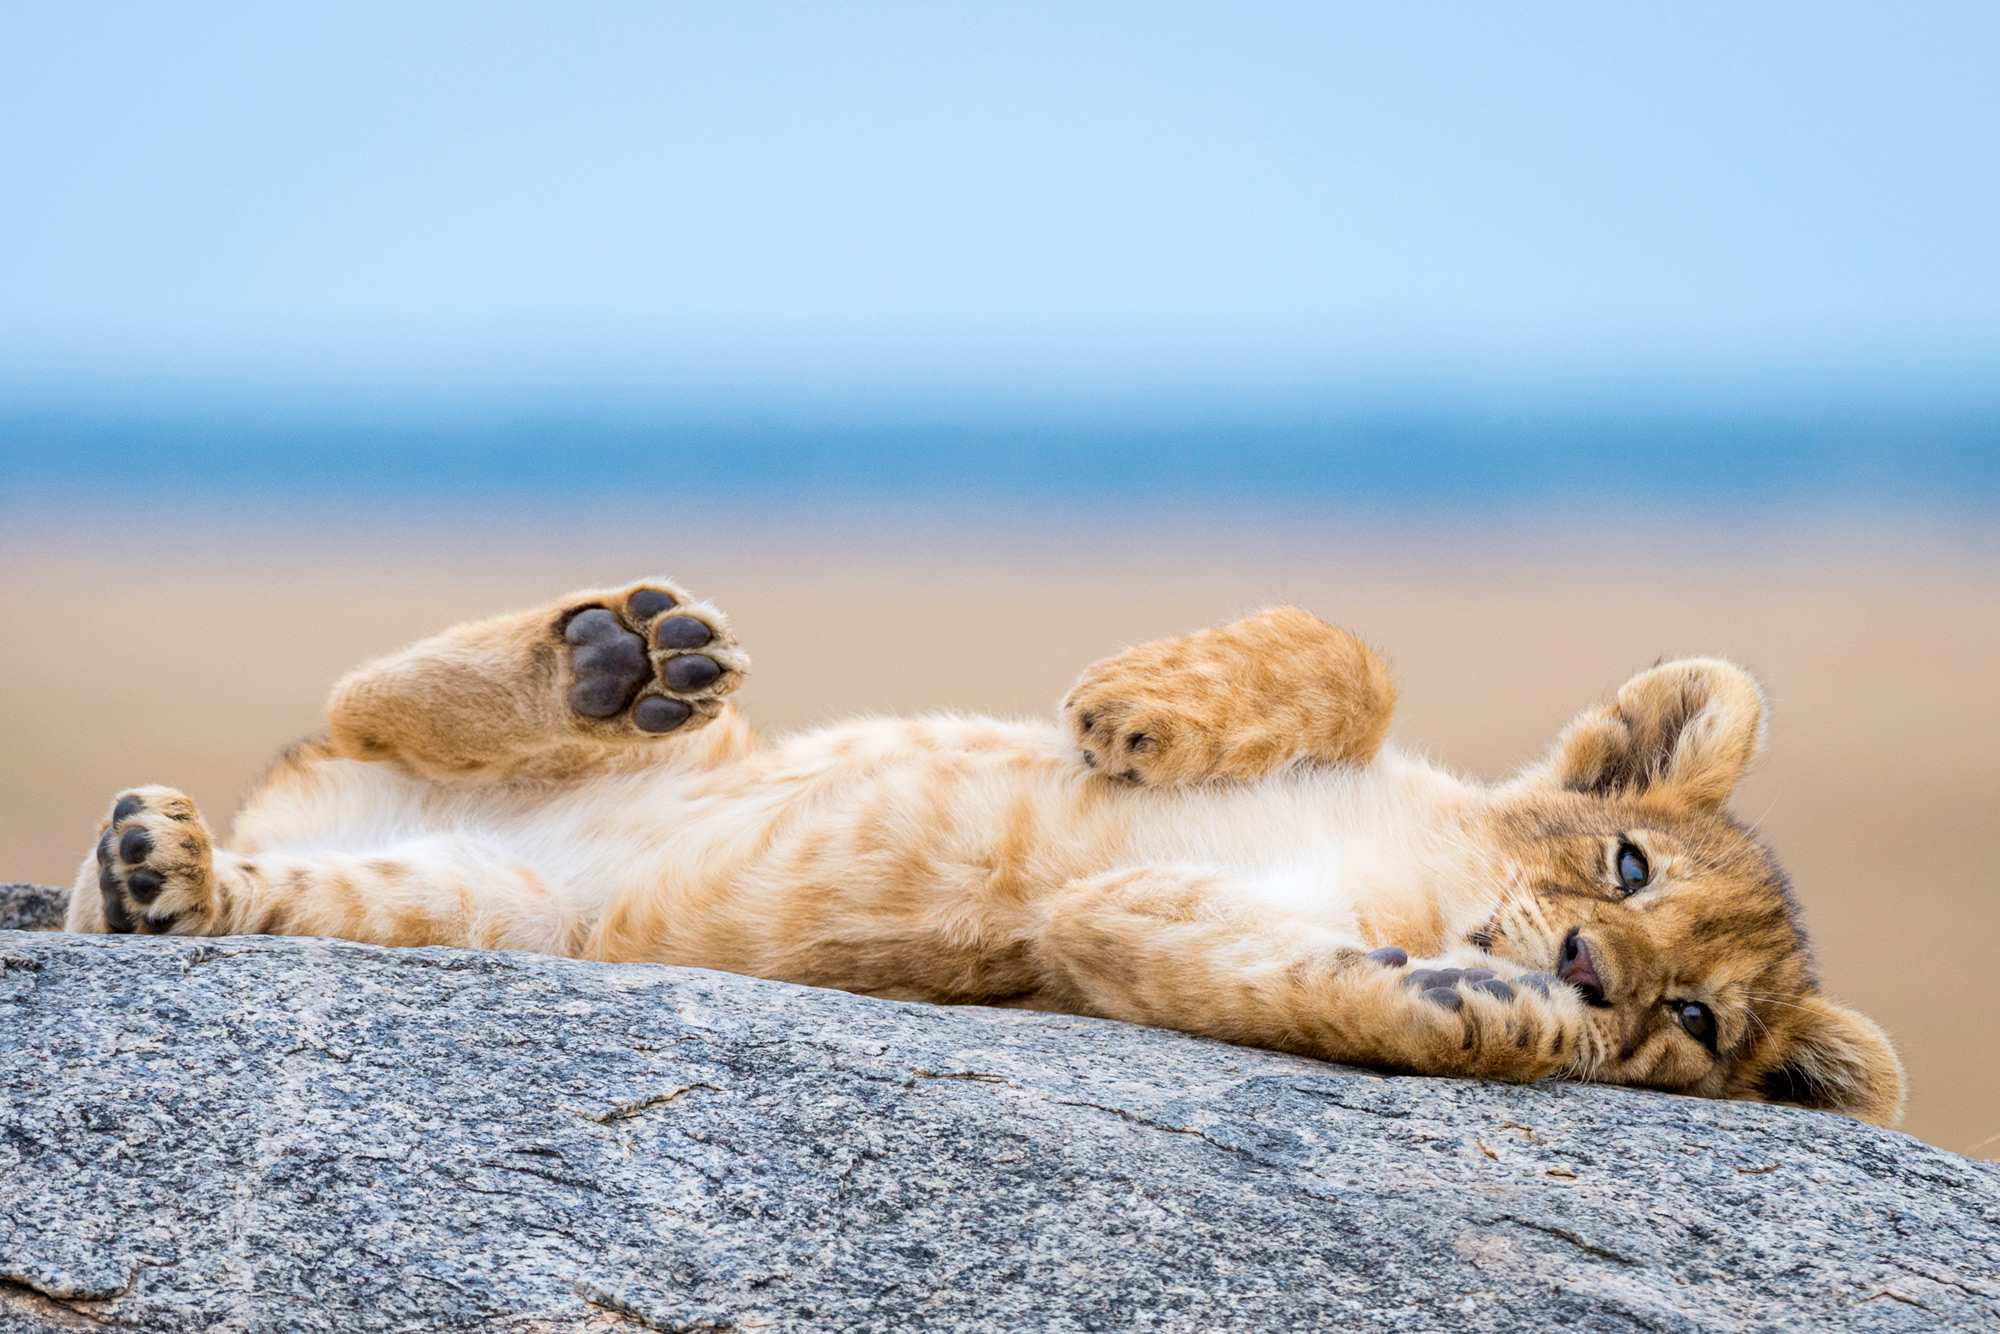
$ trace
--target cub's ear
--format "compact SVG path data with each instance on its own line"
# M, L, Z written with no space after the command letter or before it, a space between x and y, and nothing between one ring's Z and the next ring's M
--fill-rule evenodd
M1761 1074L1755 1092L1765 1100L1837 1112L1888 1128L1901 1118L1904 1101L1904 1068L1881 1028L1866 1017L1820 996L1809 995L1792 1002L1783 1018L1776 1020L1781 1063Z
M1621 688L1613 705L1585 711L1564 730L1548 760L1532 774L1567 790L1606 795L1643 793L1673 797L1703 811L1721 806L1762 748L1766 710L1761 689L1746 672L1721 659L1685 659L1666 663L1634 676Z

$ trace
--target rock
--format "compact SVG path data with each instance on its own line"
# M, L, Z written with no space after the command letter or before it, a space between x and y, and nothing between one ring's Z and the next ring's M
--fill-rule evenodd
M25 883L0 883L0 930L56 930L62 926L68 899L68 890Z
M121 1327L256 1330L1483 1330L1992 1329L2000 1326L2000 1172L1893 1133L1829 1115L1597 1087L1395 1078L1103 1020L891 1002L695 970L433 949L397 951L316 939L175 939L0 933L0 1331Z

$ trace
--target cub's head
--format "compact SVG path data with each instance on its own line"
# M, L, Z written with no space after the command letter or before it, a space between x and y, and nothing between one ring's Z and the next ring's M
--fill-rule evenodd
M1585 712L1566 729L1548 758L1501 790L1496 827L1510 889L1501 909L1474 939L1494 954L1559 976L1582 991L1591 1009L1579 1063L1587 1078L1717 1097L1779 1102L1837 1111L1887 1126L1899 1118L1903 1100L1902 1066L1876 1024L1821 995L1789 882L1772 856L1723 807L1762 744L1765 710L1761 691L1747 674L1722 660L1694 659L1664 664L1631 679L1609 706Z

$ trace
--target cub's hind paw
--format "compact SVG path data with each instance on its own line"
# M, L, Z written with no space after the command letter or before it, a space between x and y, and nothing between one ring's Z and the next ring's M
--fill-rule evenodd
M192 800L173 788L149 785L119 795L96 845L97 878L104 929L111 933L204 934L216 916L217 896L210 835Z
M646 583L612 597L570 608L556 625L567 650L566 699L573 716L590 731L655 735L696 728L720 712L720 698L738 688L749 665L720 612L663 583Z

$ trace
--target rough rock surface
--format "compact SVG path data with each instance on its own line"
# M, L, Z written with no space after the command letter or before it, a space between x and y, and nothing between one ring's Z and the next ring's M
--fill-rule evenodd
M188 940L0 932L0 1331L117 1327L252 1330L1475 1330L2000 1329L2000 1172L1899 1135L1821 1114L1584 1086L1519 1087L1377 1075L1135 1027L1060 1016L886 1002L700 971L433 949L396 951L311 939Z
M0 930L56 930L62 925L67 903L67 890L25 883L0 883Z

